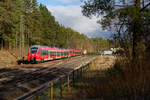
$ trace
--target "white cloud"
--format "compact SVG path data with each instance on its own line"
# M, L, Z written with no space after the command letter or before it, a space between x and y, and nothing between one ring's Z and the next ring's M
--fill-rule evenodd
M96 23L98 22L97 21L98 19L94 17L91 19L88 18L82 15L81 11L81 7L77 5L63 6L52 6L50 5L46 7L52 12L52 13L55 17L58 22L63 25L67 27L70 27L75 30L81 33L88 35L89 37L93 37L98 36L99 33L99 36L103 36L101 35L105 32L103 32L100 25ZM66 1L66 2L70 0L64 0L62 1Z
M68 3L80 2L80 0L57 0L63 3L70 4Z

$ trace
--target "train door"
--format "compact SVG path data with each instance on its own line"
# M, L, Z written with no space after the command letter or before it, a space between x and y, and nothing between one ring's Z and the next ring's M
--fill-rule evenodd
M50 50L48 50L48 59L49 61L51 57L50 56Z
M55 53L56 56L56 60L58 56L57 55L57 51L55 52L56 54Z

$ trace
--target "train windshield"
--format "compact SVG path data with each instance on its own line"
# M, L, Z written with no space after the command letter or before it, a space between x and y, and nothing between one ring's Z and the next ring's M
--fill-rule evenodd
M30 49L30 51L32 54L36 54L38 50L38 48L34 47Z

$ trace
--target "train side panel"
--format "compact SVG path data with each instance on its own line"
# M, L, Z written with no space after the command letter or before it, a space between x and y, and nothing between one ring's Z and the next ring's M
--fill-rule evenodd
M45 61L57 59L63 58L67 57L78 56L82 54L81 51L81 50L64 49L52 48L41 46L32 46L28 51L28 59L27 57L28 61Z

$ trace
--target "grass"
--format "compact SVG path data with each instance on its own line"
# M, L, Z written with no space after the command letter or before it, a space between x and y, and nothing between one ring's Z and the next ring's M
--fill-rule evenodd
M77 97L72 97L76 99L82 98L87 99L95 99L97 98L105 100L150 100L150 64L149 59L148 57L144 57L136 60L136 62L134 62L128 58L120 58L116 60L114 65L115 66L111 67L102 68L104 61L105 63L106 65L110 65L106 62L110 62L110 58L106 57L105 60L101 62L98 60L94 62L93 63L88 71L84 73L83 77L79 79L78 83L77 81L75 88L74 86L72 90L79 91L71 95L77 95Z
M4 50L2 51L1 49L0 54L0 68L3 68L7 66L8 64L8 66L15 65L16 64L16 60L8 51Z
M93 89L98 81L98 80L104 76L104 69L105 71L108 67L110 68L113 63L113 60L108 58L111 58L109 57L103 57L105 58L99 57L98 59L91 64L90 65L87 71L82 74L82 78L80 75L80 78L76 81L75 86L76 87L73 87L69 90L71 91L64 92L64 99L88 99L93 98L91 99L95 99L98 97L92 97L93 91ZM99 66L100 64L101 66L101 67Z

